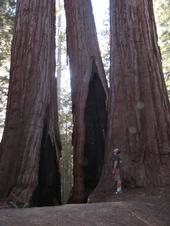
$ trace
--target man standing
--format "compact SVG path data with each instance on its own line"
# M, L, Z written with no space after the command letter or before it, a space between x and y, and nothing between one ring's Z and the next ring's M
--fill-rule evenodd
M121 162L120 155L120 150L117 148L113 150L112 163L113 161L112 171L112 175L113 173L114 180L117 184L117 189L116 194L121 193L122 191L122 182L120 172L120 166Z

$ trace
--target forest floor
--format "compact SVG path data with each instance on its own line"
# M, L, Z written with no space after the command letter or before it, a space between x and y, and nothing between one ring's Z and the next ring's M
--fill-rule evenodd
M113 193L109 195L101 194L100 203L96 201L95 203L79 204L71 204L60 206L51 207L35 208L13 209L0 209L0 226L170 226L170 187L166 188L152 189L148 190L138 189L125 190L121 195L116 195Z

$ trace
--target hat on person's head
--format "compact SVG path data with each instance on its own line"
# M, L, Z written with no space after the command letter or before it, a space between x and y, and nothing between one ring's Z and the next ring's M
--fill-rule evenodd
M112 151L115 153L117 153L119 150L119 148L116 148Z

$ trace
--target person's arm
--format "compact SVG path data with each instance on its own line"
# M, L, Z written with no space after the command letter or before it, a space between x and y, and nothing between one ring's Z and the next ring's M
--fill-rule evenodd
M113 176L115 175L117 167L118 161L116 161L118 160L114 161L114 164L112 172Z

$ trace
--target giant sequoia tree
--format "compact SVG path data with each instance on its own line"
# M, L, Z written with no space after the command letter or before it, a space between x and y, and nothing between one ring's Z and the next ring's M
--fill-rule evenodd
M106 146L105 164L101 180L94 194L98 195L100 191L108 191L112 189L113 184L111 176L111 151L114 147L118 147L122 150L123 168L123 177L125 183L137 186L152 186L170 184L170 109L161 64L161 58L159 49L157 43L156 27L154 18L152 1L134 0L110 0L111 22L111 72L110 79L111 91L108 122L108 130Z
M106 124L107 114L106 110L107 92L107 85L99 49L92 10L91 1L89 0L65 0L65 5L67 25L67 36L68 52L71 71L71 78L73 122L74 123L73 134L74 160L74 183L72 201L77 202L84 201L96 186L100 178L103 164L105 140Z
M18 0L16 10L16 20L12 50L10 77L7 110L4 132L0 152L0 198L9 200L18 201L23 203L28 202L34 205L52 205L60 202L60 176L58 167L58 163L60 150L60 145L57 120L57 100L55 72L55 0Z

